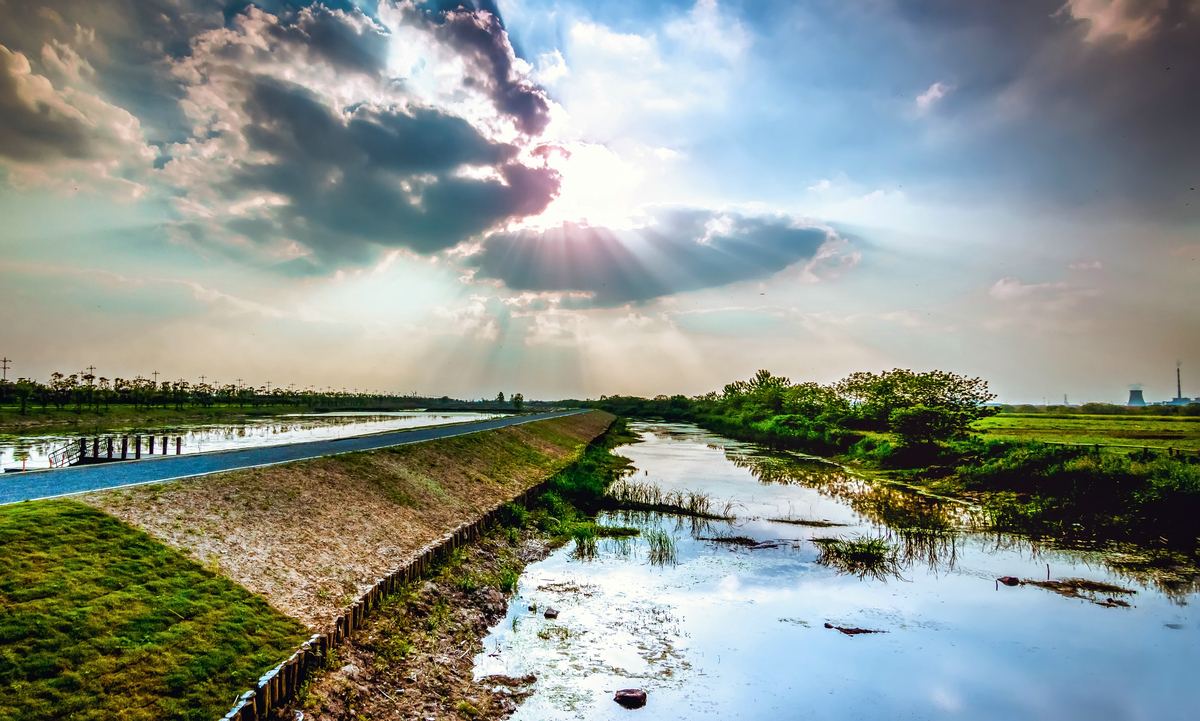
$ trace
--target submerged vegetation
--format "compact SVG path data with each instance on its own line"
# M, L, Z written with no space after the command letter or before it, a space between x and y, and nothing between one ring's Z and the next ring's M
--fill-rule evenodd
M665 491L657 485L649 482L623 480L613 484L604 498L610 507L621 510L669 513L715 520L727 520L733 517L731 503L727 503L720 509L715 509L710 496L706 493L684 490L673 490Z
M750 379L727 384L722 391L695 397L661 396L651 399L609 396L592 405L621 415L693 422L720 434L777 448L830 455L939 494L969 499L981 505L994 528L1043 534L1068 534L1168 544L1195 551L1200 524L1200 455L1161 448L1130 448L1128 443L1098 445L1097 439L1133 441L1150 436L1187 437L1194 425L1190 406L1169 415L1170 428L1159 433L1147 428L1154 417L1146 413L1114 412L1103 417L1094 407L1084 436L1056 435L1057 444L1020 436L1011 440L979 435L975 429L1003 427L985 381L942 371L916 372L900 369L878 373L855 373L834 384L797 383L761 370ZM615 488L633 503L654 503L653 490L632 485ZM1136 417L1135 437L1121 437L1112 427L1120 422L1128 426ZM1193 447L1181 441L1179 449ZM1109 436L1101 431L1109 423Z
M851 539L825 538L815 538L811 540L820 547L820 554L816 562L835 569L840 572L864 578L869 576L881 580L894 577L899 577L901 568L896 549L882 538L859 537Z
M648 560L653 565L673 565L677 563L677 549L674 537L662 529L648 529L642 534L648 546Z

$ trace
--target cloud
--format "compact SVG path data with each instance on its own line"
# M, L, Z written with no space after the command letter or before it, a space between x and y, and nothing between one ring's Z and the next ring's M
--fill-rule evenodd
M1098 42L1111 38L1127 43L1133 43L1148 37L1160 24L1169 4L1167 0L1067 0L1061 11L1073 18L1087 23L1086 39L1091 42Z
M540 74L569 117L571 128L593 142L627 142L631 140L653 146L672 145L693 131L696 124L725 110L746 79L745 72L754 37L748 28L712 0L699 0L686 13L670 8L660 26L633 32L588 18L574 19L562 32L561 49L542 58Z
M423 22L434 38L456 51L473 69L469 83L483 90L492 100L497 110L511 118L522 132L528 135L538 135L544 130L550 119L549 103L543 90L530 82L516 68L517 60L495 4L491 2L461 3L438 2L426 6L400 5L401 15L411 22Z
M1061 282L1049 283L1026 283L1014 277L1005 277L996 281L989 289L989 295L998 300L1007 301L1032 298L1054 294L1067 288L1066 284Z
M938 81L933 83L923 92L916 97L915 102L918 112L923 114L928 112L952 90L952 87L942 82Z
M487 237L480 252L466 261L477 270L477 278L501 280L509 289L524 291L572 291L589 293L592 305L609 306L765 277L801 261L812 261L826 245L839 239L829 228L802 224L786 216L747 216L703 210L672 210L659 213L654 223L630 231L568 223L550 230L523 230L495 233Z
M558 192L559 174L533 157L522 136L504 141L487 118L471 120L460 114L462 107L438 105L394 76L385 58L396 37L389 27L359 13L310 8L295 14L278 16L252 6L223 26L195 37L190 54L174 63L174 71L184 84L183 108L193 124L193 138L171 145L162 175L181 191L175 204L182 217L175 235L185 241L223 245L232 253L260 248L265 261L288 273L312 273L371 260L377 248L404 248L421 253L436 253L498 226L542 211ZM492 70L483 80L472 57L463 67L465 84L493 82ZM492 43L508 42L485 11ZM513 105L492 111L492 119L508 118ZM431 21L406 4L407 11L423 24Z
M1119 214L1165 221L1200 218L1200 207L1188 189L1194 187L1200 152L1194 136L1200 124L1200 97L1189 85L1200 73L1200 7L1194 0L1072 0L1061 5L1061 12L1049 13L1041 0L1014 0L1002 3L895 3L895 9L911 31L940 38L923 52L923 61L934 67L954 67L955 80L953 96L941 95L941 104L953 100L955 113L938 128L946 169L971 168L963 177L981 192L1023 194L1040 204L1101 208Z
M91 180L115 181L128 189L137 185L123 178L126 174L149 169L153 153L145 144L138 119L94 94L72 87L56 87L46 76L35 73L26 55L0 46L0 162L6 161L19 182L39 185L78 183L81 176ZM47 45L48 55L66 71L68 62L76 75L83 72L80 61L66 50Z

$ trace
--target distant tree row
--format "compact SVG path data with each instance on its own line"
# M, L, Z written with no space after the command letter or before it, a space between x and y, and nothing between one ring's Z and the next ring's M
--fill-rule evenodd
M116 405L143 409L160 408L204 408L216 405L241 407L285 406L309 409L357 408L362 409L398 409L425 408L438 409L521 410L526 406L523 394L515 393L506 403L501 393L496 402L486 400L464 401L445 396L429 397L368 392L304 389L184 380L158 381L139 376L131 379L106 377L87 372L68 374L54 372L46 382L23 377L16 380L0 380L0 405L15 406L22 415L32 409L48 410L102 411Z

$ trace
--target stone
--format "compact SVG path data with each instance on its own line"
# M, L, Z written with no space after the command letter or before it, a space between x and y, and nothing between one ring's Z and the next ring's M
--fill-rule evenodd
M614 701L625 708L633 709L640 708L646 705L647 699L647 692L642 689L622 689L615 692L614 697Z
M547 619L556 619L559 615L559 611L552 607L547 607L544 612L544 617Z
M998 582L1004 585L1009 586L1016 586L1020 584L1020 579L1016 577L1012 576L1002 576L997 579Z
M348 663L340 669L340 673L344 676L352 679L356 678L360 675L361 671L357 666L352 663Z

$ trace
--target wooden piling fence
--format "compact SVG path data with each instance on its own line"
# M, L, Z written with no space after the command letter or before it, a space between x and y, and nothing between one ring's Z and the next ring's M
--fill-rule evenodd
M439 565L447 560L454 550L480 539L499 519L501 504L486 512L474 520L463 524L423 547L407 562L376 581L369 589L338 616L326 631L315 634L299 646L290 657L260 677L254 688L240 695L234 705L221 721L265 721L273 711L289 703L312 674L323 667L331 652L344 644L351 636L385 600L408 584L427 576ZM525 506L547 487L547 480L515 496L510 502Z

